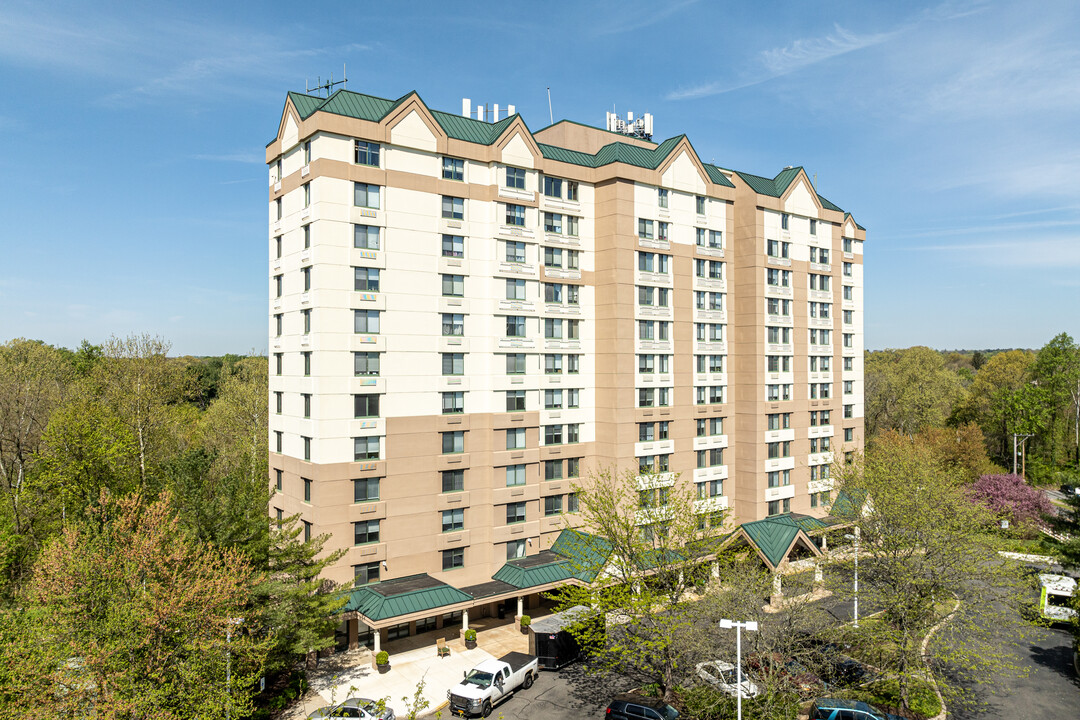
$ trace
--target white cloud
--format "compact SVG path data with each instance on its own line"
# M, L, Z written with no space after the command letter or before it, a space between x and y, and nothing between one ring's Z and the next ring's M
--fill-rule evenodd
M874 33L859 35L836 24L832 33L821 37L798 39L785 47L766 50L761 53L761 63L773 77L784 75L828 59L887 41L907 28L902 28L887 32Z
M631 7L619 6L611 16L622 18L628 17L632 19L618 21L596 29L596 35L609 35L625 33L637 30L657 24L687 7L696 4L699 0L684 0L680 2L670 2L665 5L660 6L653 4L636 12Z

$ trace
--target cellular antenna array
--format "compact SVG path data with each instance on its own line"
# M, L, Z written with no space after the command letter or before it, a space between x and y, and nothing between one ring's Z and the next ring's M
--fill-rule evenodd
M651 140L653 133L653 116L648 112L634 120L634 112L628 112L625 121L615 112L606 112L606 130L645 140Z

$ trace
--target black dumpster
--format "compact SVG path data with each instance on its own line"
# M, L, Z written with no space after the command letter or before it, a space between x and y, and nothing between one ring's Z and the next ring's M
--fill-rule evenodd
M595 615L587 606L575 606L567 610L534 620L529 628L530 654L537 656L540 669L556 670L580 658L583 652L576 638L566 628L584 618ZM595 622L602 623L602 617L595 617Z

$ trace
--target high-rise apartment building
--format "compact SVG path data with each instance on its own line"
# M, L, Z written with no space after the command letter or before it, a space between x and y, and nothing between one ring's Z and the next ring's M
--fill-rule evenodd
M830 498L829 463L863 443L863 227L817 192L802 168L786 168L770 179L704 163L682 134L659 143L565 121L531 132L519 114L489 122L432 110L414 92L394 101L341 90L326 98L289 93L276 137L266 148L269 167L270 474L279 487L271 512L300 515L308 532L331 534L330 548L348 548L331 580L369 582L425 575L458 589L490 582L505 564L545 552L576 511L575 479L599 468L644 469L696 484L704 523L726 508L733 524L785 513L824 515Z

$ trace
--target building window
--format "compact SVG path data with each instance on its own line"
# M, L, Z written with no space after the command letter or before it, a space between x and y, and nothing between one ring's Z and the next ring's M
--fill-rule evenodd
M276 414L282 414L283 398L283 392L279 391L274 391L275 399L275 410Z
M306 183L302 186L303 190L303 207L306 208L310 207L311 199L311 182Z
M444 313L442 316L442 335L447 336L463 336L463 326L464 318L463 314L458 314Z
M506 337L524 337L526 333L526 320L524 316L506 316Z
M506 504L506 524L512 524L526 521L526 502L515 502Z
M506 486L510 487L526 485L526 466L522 464L506 466Z
M571 513L575 513L579 512L579 500L576 492L567 493L567 503L566 512Z
M441 274L442 296L461 297L464 295L464 276L460 275Z
M275 247L275 257L279 260L282 256L282 237L277 235L274 239Z
M523 558L526 556L526 540L513 540L506 543L506 559L509 560Z
M374 437L360 437L354 438L354 461L358 461L374 459L378 459L380 455L380 438L376 436Z
M312 355L311 351L304 351L301 353L303 362L303 372L304 376L310 376L312 369Z
M356 182L354 185L354 206L372 209L380 209L380 186L376 185Z
M850 238L842 238L842 251L845 253L853 253L853 240Z
M280 469L275 469L275 487L278 492L282 491L283 481L283 471Z
M464 392L460 391L454 392L442 392L442 414L459 414L464 412Z
M526 281L522 279L505 279L505 297L509 300L526 300Z
M768 430L773 431L790 428L790 423L791 413L773 413L767 415L767 424Z
M303 331L303 334L310 334L312 326L312 309L303 309L301 311Z
M301 395L303 407L303 418L310 418L311 416L312 395L309 393L303 393Z
M377 376L380 372L380 353L376 352L354 352L354 375L359 376Z
M354 333L370 333L372 334L380 332L380 311L376 310L354 310Z
M283 314L278 313L274 315L275 323L275 332L277 337L281 337L283 330Z
M304 542L310 542L312 535L312 523L308 521L303 521L304 535Z
M283 284L283 275L279 274L274 277L275 287L275 297L279 298L282 296Z
M441 472L442 492L460 492L464 490L464 470L446 470Z
M579 183L576 181L566 181L567 190L566 197L567 201L578 201L579 197Z
M456 508L442 511L442 532L447 532L461 530L464 528L464 508Z
M705 418L697 419L696 424L696 431L697 437L715 436L723 434L723 423L724 419L721 417L715 417L713 418Z
M657 226L657 240L668 242L670 238L670 223L661 221Z
M544 445L555 445L563 443L563 425L544 425Z
M463 159L444 157L442 160L442 175L443 179L459 181L463 181L464 177L464 163Z
M844 442L854 442L854 428L844 428Z
M354 417L359 418L378 417L379 413L379 400L380 396L377 394L354 394Z
M380 288L380 269L374 268L354 267L354 291L365 292L378 292Z
M462 375L464 372L464 353L443 353L441 357L442 361L442 375Z
M704 215L706 212L706 198L702 196L696 196L695 200L696 210L697 215Z
M506 449L511 450L524 449L526 445L526 428L510 428L505 431L506 437Z
M464 548L455 548L442 551L442 567L443 571L447 571L464 567Z
M312 480L305 478L301 478L303 486L303 492L304 502L310 503L312 496Z
M462 198L447 196L442 196L442 217L447 219L460 220L464 219L464 199Z
M526 371L525 362L526 357L524 353L510 353L506 355L506 374L524 374Z
M505 243L506 249L505 258L506 262L522 263L526 262L525 250L526 246L524 242L516 241L508 241Z
M363 585L378 582L380 578L380 562L374 562L354 565L354 585Z
M723 448L712 448L714 449L697 450L697 469L721 466L724 464L723 457Z
M360 140L354 142L356 164L379 167L380 163L380 148L379 144Z
M283 431L274 431L275 435L275 452L279 453L283 452Z
M658 206L665 209L669 207L669 191L664 188L658 188Z
M280 221L282 219L283 211L283 202L281 197L275 200L276 206L276 220Z
M640 239L652 240L654 237L654 223L652 220L644 219L639 219L638 224L638 234ZM639 271L641 268L639 264Z
M853 273L853 264L849 262L842 262L842 272L845 277L852 277Z
M790 216L786 213L781 214L781 226L783 230L789 230L789 222Z
M379 541L380 525L380 520L369 520L367 521L354 522L354 545L358 545L370 543L374 543Z
M354 502L358 503L374 501L379 499L380 482L380 478L353 479L354 491Z
M555 496L549 496L544 498L544 515L549 516L560 515L563 511L563 499L562 495L557 495Z
M544 480L547 481L559 480L563 479L563 464L562 460L546 460L544 469Z
M303 244L304 249L309 249L311 245L311 225L309 224L303 226Z
M354 225L354 248L359 249L380 250L380 228L375 226L363 225Z
M548 410L555 409L563 409L563 393L562 389L544 389L544 409Z
M460 236L445 234L442 237L442 257L448 257L461 258L464 254L464 238Z
M505 224L509 226L514 226L523 227L525 224L525 206L514 204L506 204Z
M809 219L809 234L813 236L817 235L817 219Z
M563 215L556 213L544 212L544 230L546 233L557 234L562 234L563 226Z
M312 456L311 457L311 452L312 438L304 436L302 436L303 456L305 461L310 461Z
M506 170L506 188L525 190L525 170L521 168L507 167Z

